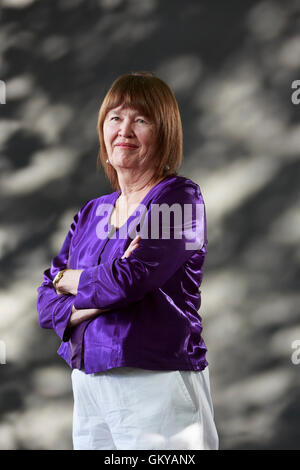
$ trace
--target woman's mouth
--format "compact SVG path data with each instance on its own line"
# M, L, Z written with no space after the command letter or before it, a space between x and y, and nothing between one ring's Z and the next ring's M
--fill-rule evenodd
M138 146L133 144L125 143L119 143L115 145L119 147L130 148L137 148Z

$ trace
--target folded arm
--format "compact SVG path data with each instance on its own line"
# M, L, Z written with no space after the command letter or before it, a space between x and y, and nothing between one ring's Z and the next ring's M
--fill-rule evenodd
M86 320L91 319L110 309L108 308L75 308L74 302L80 276L83 270L71 269L67 268L70 244L82 210L74 216L73 222L66 237L62 247L59 253L53 260L50 268L43 272L43 282L38 289L37 306L40 327L45 328L54 329L60 338L64 341L68 341L70 334L70 328L74 327ZM131 243L123 255L123 258L127 258L138 245L139 238L135 238ZM55 289L53 285L53 281L57 273L66 269L61 279L57 284Z
M149 211L141 227L141 239L139 245L129 258L116 258L111 262L104 263L84 270L80 275L77 293L74 300L75 307L79 309L86 308L95 308L106 309L121 308L141 299L151 290L162 287L171 276L175 274L195 251L202 248L206 239L206 232L205 209L200 190L196 190L195 187L185 187L177 194L171 191L154 202L158 204L166 204L169 208L180 201L181 215L184 216L183 210L185 205L193 206L190 216L179 222L175 216L165 224L160 224L160 237L149 238L149 230L156 223L154 210ZM194 235L194 243L189 243Z

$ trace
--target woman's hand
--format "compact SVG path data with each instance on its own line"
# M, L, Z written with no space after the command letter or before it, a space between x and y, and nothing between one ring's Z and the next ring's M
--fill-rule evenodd
M69 294L76 295L77 293L79 282L80 276L83 270L84 269L67 269L63 274L62 278L59 281L56 286L56 291L58 295L67 294Z
M134 250L136 248L139 246L139 242L141 238L140 234L139 236L138 234L132 241L121 258L128 258Z
M74 327L86 320L94 318L98 316L103 312L110 309L85 309L75 310L77 309L73 305L71 314L68 325L70 327Z

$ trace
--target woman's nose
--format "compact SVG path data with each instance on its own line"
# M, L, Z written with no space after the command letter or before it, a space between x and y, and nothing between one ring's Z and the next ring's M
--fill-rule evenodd
M130 120L128 120L124 119L124 120L120 122L119 133L120 136L126 137L131 136L133 135L133 131L132 126Z

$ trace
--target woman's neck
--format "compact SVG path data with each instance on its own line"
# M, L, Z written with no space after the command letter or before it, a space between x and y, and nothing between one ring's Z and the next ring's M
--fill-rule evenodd
M140 177L139 179L133 180L126 182L120 178L119 180L119 184L121 192L120 199L125 202L129 204L136 202L144 198L148 191L160 181L164 178L162 177L153 179L153 174L147 177Z

